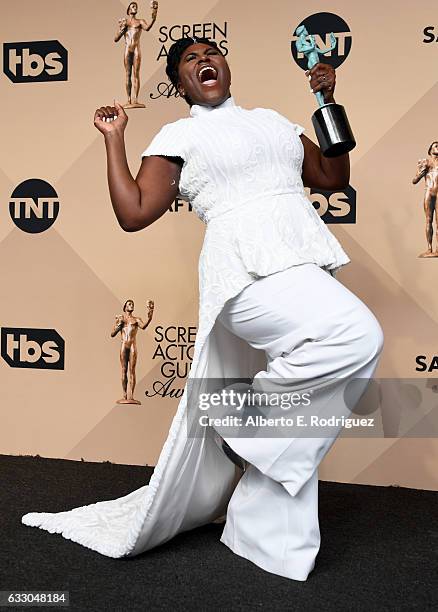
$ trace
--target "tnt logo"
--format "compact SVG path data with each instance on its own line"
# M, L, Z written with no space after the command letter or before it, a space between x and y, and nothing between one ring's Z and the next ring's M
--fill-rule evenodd
M18 42L3 44L3 71L13 83L39 82L52 81L67 81L67 76L68 52L58 40L50 40L48 41Z
M17 227L23 231L30 233L39 233L48 229L55 221L59 212L59 201L57 193L51 185L45 181L40 179L29 179L17 185L12 194L9 203L10 216Z
M1 328L1 354L3 358L10 367L21 368L51 369L64 370L64 361L65 343L62 337L53 329L11 328Z
M329 33L333 32L337 42L335 49L328 54L320 56L320 61L332 65L335 69L343 63L347 57L351 49L352 37L350 30L346 22L342 18L335 14L327 12L320 12L307 17L294 28L293 33L299 25L304 25L309 33L315 36L315 41L318 48L326 48L330 47ZM293 35L291 41L291 51L293 58L300 68L307 71L307 61L303 53L298 53L295 42L298 36Z
M309 198L323 221L327 223L356 223L356 191L353 187L349 186L344 190L340 191L328 191L311 189Z

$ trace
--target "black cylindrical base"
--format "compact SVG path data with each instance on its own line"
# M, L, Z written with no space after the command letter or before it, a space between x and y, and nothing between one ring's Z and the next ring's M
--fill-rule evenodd
M354 137L344 108L341 104L329 103L316 110L312 117L312 121L322 154L327 157L335 157L351 151L356 145Z

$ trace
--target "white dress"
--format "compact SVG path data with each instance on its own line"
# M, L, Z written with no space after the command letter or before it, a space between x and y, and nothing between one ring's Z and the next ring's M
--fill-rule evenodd
M165 125L142 155L180 156L184 161L179 184L180 196L191 202L195 212L206 224L206 233L199 261L199 321L193 359L186 385L150 483L121 498L100 502L59 513L28 513L21 518L24 525L35 526L56 533L109 557L133 556L163 543L178 533L209 523L225 513L234 489L235 467L217 444L213 429L200 426L188 437L186 416L189 380L213 377L224 381L233 377L251 378L267 364L263 351L257 350L215 322L225 303L257 279L299 264L312 262L333 274L350 260L305 195L301 178L303 147L299 136L304 130L274 110L261 108L243 109L231 97L217 107L191 106L190 116Z

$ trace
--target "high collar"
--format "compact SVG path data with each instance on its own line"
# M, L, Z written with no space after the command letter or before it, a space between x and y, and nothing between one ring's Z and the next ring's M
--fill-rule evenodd
M199 105L195 104L191 106L190 112L190 116L194 117L219 109L230 107L235 107L236 105L234 98L231 96L222 103L218 105L214 106L209 106Z

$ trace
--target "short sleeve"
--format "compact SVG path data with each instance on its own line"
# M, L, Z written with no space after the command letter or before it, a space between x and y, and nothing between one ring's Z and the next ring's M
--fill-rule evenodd
M305 130L305 128L299 124L291 122L288 118L276 111L272 109L267 109L275 116L286 125L295 131L298 136L300 136Z
M305 130L306 129L302 126L298 124L295 123L293 124L296 132L298 136L302 134Z
M141 157L156 155L175 157L180 157L186 161L186 141L184 135L184 130L182 122L178 121L170 124L165 124L154 137L148 147L142 152Z

